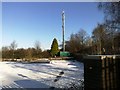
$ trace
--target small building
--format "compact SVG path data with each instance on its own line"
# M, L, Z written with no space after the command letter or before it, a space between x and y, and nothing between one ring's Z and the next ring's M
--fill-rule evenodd
M87 55L89 56L84 56L84 78L85 90L90 90L88 89L93 88L97 90L113 90L117 88L120 88L120 69L119 71L120 65L120 56L112 55Z

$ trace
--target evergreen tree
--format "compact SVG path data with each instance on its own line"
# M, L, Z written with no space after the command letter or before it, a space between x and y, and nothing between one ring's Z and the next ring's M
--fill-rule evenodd
M53 56L56 56L59 51L58 47L58 43L56 38L54 38L53 42L52 42L50 54Z

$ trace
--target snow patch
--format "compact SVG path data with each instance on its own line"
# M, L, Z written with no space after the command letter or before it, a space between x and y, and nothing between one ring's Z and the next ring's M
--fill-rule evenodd
M82 63L75 61L76 62L61 60L52 60L51 63L36 63L24 64L16 62L0 62L0 88L48 88L53 87L58 88L62 88L66 87L69 83L74 82L76 82L80 80L84 80L83 74L84 72L84 68Z

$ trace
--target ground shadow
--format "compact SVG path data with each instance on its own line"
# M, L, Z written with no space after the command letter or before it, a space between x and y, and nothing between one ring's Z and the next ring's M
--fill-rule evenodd
M23 88L49 88L51 87L47 85L38 81L34 80L31 80L27 79L25 80L20 80L14 81L16 84Z
M59 74L59 71L57 70L65 71L76 72L76 70L73 70L69 68L55 67L43 64L40 65L40 67L45 66L43 67L47 67L47 70L49 68L50 69L48 73L48 71L43 71L45 70L41 71L41 69L37 69L29 68L31 65L30 63L27 67L25 64L22 66L16 65L12 66L15 68L19 67L17 68L22 68L33 71L33 72L37 72L46 73L47 74L56 76L56 74L51 73L51 69L53 71L58 71ZM70 65L72 65L76 66L73 64L72 63L71 61ZM72 67L77 69L79 69L77 67ZM39 64L36 64L36 66L39 66ZM32 66L34 65L33 63ZM68 64L68 66L69 66L69 65Z

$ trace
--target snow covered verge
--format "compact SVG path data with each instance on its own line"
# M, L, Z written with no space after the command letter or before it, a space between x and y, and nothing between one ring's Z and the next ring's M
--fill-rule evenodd
M24 64L16 62L0 62L0 88L55 88L61 88L70 87L71 83L75 82L77 85L79 80L84 80L84 76L83 75L84 71L84 67L82 63L75 61L75 62L68 60L70 61L60 60L53 60L49 63L36 63Z

